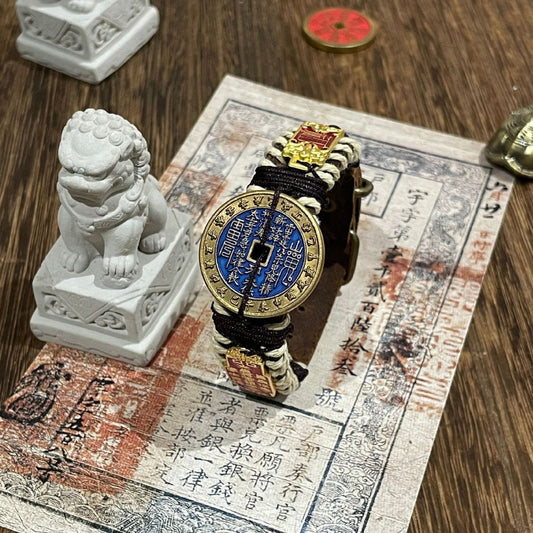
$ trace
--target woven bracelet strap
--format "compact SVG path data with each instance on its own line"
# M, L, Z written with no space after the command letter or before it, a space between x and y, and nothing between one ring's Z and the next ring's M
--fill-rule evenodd
M270 194L268 202L256 208L263 209L261 229L248 249L247 276L243 282L238 306L231 309L227 308L224 300L215 301L212 308L214 325L213 338L214 350L233 381L246 390L260 395L291 394L308 373L305 363L294 361L289 351L287 341L294 331L288 312L261 318L258 314L246 316L253 292L257 302L257 288L264 283L264 270L269 264L272 248L270 235L274 228L276 218L283 216L287 196L292 198L315 218L323 209L329 225L332 219L330 213L339 203L339 196L346 196L349 187L341 186L331 206L329 193L341 178L354 189L354 181L343 172L359 166L359 145L345 136L341 136L326 160L319 164L307 161L298 161L299 168L288 167L284 150L296 132L290 130L276 139L257 168L248 187L248 196L243 195L242 204L259 201L252 193ZM353 227L353 220L358 219L358 208L337 215L344 220L341 231L344 237L335 237L334 249L339 249L333 255L335 262L342 255L349 227ZM246 376L257 373L262 364L273 386L271 393L265 393L266 388L257 384L258 379L265 380L266 376L260 375L253 384ZM350 198L342 198L343 210L354 204ZM222 230L226 242L231 241L230 231L233 227ZM310 279L318 278L314 268L308 267ZM233 209L229 204L224 204L217 213L223 214L224 210ZM251 366L246 369L247 360L252 361ZM328 233L335 232L335 228L329 228Z

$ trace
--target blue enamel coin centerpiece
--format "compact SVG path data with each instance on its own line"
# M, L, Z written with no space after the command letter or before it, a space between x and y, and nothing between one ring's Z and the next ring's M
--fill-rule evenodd
M261 243L270 210L265 207L257 208L251 207L236 215L227 222L220 235L216 250L216 261L218 270L226 285L242 297L258 258L259 266L249 293L250 299L265 300L279 296L289 290L299 279L305 264L305 240L300 229L293 220L280 211L274 211L265 239Z
M303 303L316 287L322 271L324 259L324 242L317 220L311 213L295 199L285 194L267 190L245 192L229 200L219 207L207 222L201 237L199 247L200 270L207 287L217 302L224 308L234 313L241 313L244 317L261 318L275 317L287 313Z

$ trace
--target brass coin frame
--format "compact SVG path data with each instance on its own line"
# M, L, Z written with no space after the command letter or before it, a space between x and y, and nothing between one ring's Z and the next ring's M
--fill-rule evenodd
M291 287L275 297L260 299L249 297L243 313L245 317L256 318L269 318L286 314L302 304L315 289L323 270L325 250L323 237L317 219L291 196L281 193L275 211L284 214L293 222L303 236L304 246L304 263L300 274ZM238 215L252 208L270 208L275 194L273 190L247 192L234 197L218 208L208 221L200 239L199 251L200 269L205 284L216 301L225 308L235 313L239 312L243 297L227 284L218 268L216 253L220 237L225 227Z

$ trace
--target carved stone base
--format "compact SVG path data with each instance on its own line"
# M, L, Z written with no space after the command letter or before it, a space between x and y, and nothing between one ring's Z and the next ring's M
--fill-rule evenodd
M16 8L22 31L17 40L17 49L24 58L89 83L98 83L109 76L123 64L147 42L157 31L159 23L159 11L149 4L148 0L99 0L89 12L76 12L66 8L62 0L17 0Z
M167 227L167 246L162 252L152 255L139 253L141 276L126 289L110 289L103 286L96 274L102 271L102 257L95 258L86 271L79 274L67 272L58 262L65 247L61 237L53 246L34 279L33 288L38 307L31 320L31 329L39 339L110 357L139 366L147 365L165 340L176 321L188 303L197 285L198 273L197 258L192 239L192 224L188 216L176 210L169 209Z

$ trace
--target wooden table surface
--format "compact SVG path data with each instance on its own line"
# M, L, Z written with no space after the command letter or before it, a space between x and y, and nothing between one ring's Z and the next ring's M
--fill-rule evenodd
M328 4L317 0L152 0L161 13L161 26L155 37L121 69L98 86L91 86L21 59L14 45L19 32L13 1L5 4L0 14L0 145L3 153L0 162L0 401L4 400L42 346L30 333L29 320L35 307L31 287L32 278L58 235L56 219L59 203L55 188L58 169L57 151L61 129L74 110L98 106L122 115L139 127L151 147L153 174L160 175L176 152L223 76L229 73L298 94L393 119L486 142L510 111L533 103L533 4L531 0L454 0L442 1L402 0L343 2L364 12L380 25L377 40L370 48L355 54L335 55L310 48L299 31L305 15ZM530 322L532 300L533 181L517 181L467 338L411 522L411 532L533 532L533 335Z

